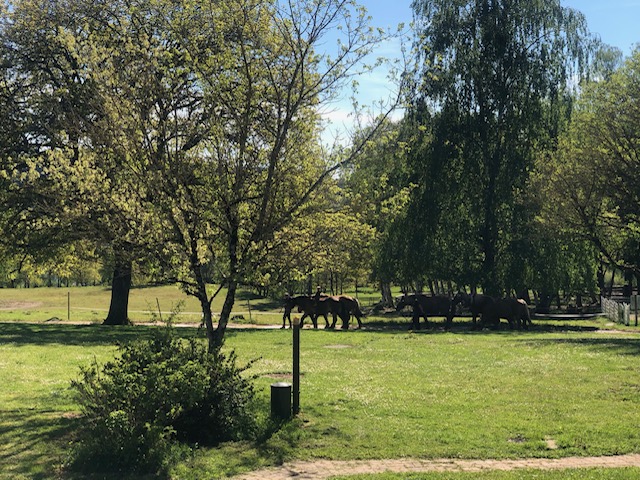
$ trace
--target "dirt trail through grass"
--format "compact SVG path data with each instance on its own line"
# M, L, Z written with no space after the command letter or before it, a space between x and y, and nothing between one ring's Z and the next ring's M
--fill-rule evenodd
M407 458L403 459L348 461L335 461L325 460L292 462L281 466L260 470L234 477L233 480L282 480L294 478L300 480L323 480L335 476L382 473L386 472L405 473L436 472L476 472L494 470L539 469L608 468L640 467L640 454L630 454L628 455L592 457L572 457L556 459L546 459L540 458L509 460L472 460L450 459L424 460Z

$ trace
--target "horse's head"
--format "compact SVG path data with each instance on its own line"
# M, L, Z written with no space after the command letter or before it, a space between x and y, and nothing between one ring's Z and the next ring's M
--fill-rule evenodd
M454 307L459 304L460 304L464 307L469 307L471 304L471 296L468 294L464 292L457 292L453 298L451 304L452 302L452 307Z
M403 294L395 299L396 307L396 311L400 311L401 310L407 305L409 305L408 298L407 300L407 295Z

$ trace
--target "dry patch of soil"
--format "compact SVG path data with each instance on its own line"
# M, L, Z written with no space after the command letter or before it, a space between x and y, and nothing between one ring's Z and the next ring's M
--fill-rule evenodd
M432 472L477 472L493 470L539 469L548 470L587 468L607 468L640 467L640 454L630 454L628 455L592 457L572 457L556 459L544 459L540 458L509 460L470 460L448 459L427 460L413 459L349 461L334 461L324 460L301 462L292 462L281 466L265 469L234 477L235 480L284 480L289 479L324 480L334 476L339 476L382 473L386 472L409 473Z
M8 301L0 301L0 310L10 310L25 309L36 308L42 305L42 302L30 302Z

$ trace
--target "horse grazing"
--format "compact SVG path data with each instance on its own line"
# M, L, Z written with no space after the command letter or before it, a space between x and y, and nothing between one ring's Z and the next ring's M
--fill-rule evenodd
M434 316L432 315L446 316L446 328L450 327L453 316L452 302L450 298L445 296L429 296L425 294L405 294L398 298L395 311L399 311L406 306L411 306L413 310L412 325L413 329L420 330L420 317L424 317L425 325L429 325L427 315Z
M507 319L510 328L523 328L527 329L532 323L527 303L523 299L509 298L496 299L494 306L494 310L490 312L493 317L488 319L496 323L502 318Z
M348 329L350 317L352 315L356 317L358 324L358 329L362 328L362 323L361 319L364 315L360 308L359 302L356 298L345 295L339 295L336 297L342 306L342 315L339 314L343 321L343 329ZM336 318L334 315L334 320L331 328L335 328Z
M281 328L285 328L286 324L286 320L288 320L290 329L292 324L290 315L293 308L298 306L298 311L304 313L300 320L300 325L302 328L305 317L310 317L315 328L317 328L317 319L321 314L324 318L326 323L325 328L330 328L328 317L328 313L333 316L333 326L335 326L339 315L345 325L348 320L348 315L345 315L344 308L337 297L321 296L317 299L304 295L298 296L286 296L284 305L283 324Z
M497 326L502 318L508 321L510 328L527 328L532 324L527 304L524 300L513 298L495 298L487 295L479 294L467 294L459 291L454 297L452 304L454 309L456 304L461 304L471 311L473 324L475 325L477 317L481 316L480 326L490 325Z
M469 309L472 315L472 321L475 326L478 317L482 315L484 311L493 308L493 304L495 303L495 298L482 294L468 294L464 292L458 292L454 297L452 301L452 311L455 311L456 305L460 304L464 307Z

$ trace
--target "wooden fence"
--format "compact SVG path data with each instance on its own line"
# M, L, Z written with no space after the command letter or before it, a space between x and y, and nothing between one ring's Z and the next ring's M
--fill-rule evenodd
M613 321L629 326L630 325L631 307L633 303L635 315L635 325L638 326L638 296L636 295L630 298L630 303L618 302L601 296L601 305L603 314Z

